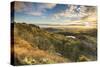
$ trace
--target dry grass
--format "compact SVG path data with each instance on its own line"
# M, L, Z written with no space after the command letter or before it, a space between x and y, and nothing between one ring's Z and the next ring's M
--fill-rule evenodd
M14 39L14 49L15 57L16 57L20 60L22 61L27 57L31 58L31 60L34 59L40 59L45 58L50 59L48 60L55 62L53 63L58 63L65 62L65 59L62 57L48 53L48 52L41 50L37 48L31 47L33 46L29 45L31 44L26 41L18 37ZM12 47L12 49L13 49L13 48ZM51 63L52 63L52 62L51 61Z

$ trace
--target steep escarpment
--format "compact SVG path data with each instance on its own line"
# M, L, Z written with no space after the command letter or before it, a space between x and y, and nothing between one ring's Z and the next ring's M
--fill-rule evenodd
M11 41L12 39L11 47L12 45L11 50L12 48L11 55L13 56L12 60L14 61L14 65L36 64L43 64L58 63L69 62L86 61L96 60L96 54L94 54L93 53L95 53L96 49L95 46L93 49L89 47L85 46L82 45L86 44L84 45L88 44L83 41L81 41L77 38L66 37L66 36L59 34L51 32L49 32L45 30L40 28L40 27L33 24L19 23L13 23L11 24L13 28L12 31ZM87 51L94 52L91 54L89 54L89 52ZM89 37L84 36L87 38ZM91 43L90 45L92 46Z

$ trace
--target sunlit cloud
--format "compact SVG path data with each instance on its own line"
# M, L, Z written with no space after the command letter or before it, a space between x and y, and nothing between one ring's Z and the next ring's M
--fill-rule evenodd
M96 14L97 16L97 10L96 6L91 6L79 5L75 5L67 4L69 5L65 4L59 4L51 3L53 4L49 3L39 3L23 2L15 2L15 6L14 9L15 7L15 12L18 18L17 19L20 17L20 21L21 19L25 21L26 17L27 19L26 23L27 22L29 17L30 20L28 21L31 21L35 23L36 22L40 23L42 22L50 24L56 23L59 24L76 24L80 25L81 24L85 25L84 21L85 22L87 22L92 23L89 25L95 25L97 20L96 17L97 19Z
M27 14L35 16L41 16L42 14L42 12L29 12L31 13L27 13Z
M79 6L75 5L69 5L69 7L70 8L66 9L66 11L63 11L59 13L55 13L53 16L56 18L54 19L62 19L60 18L65 17L67 21L68 20L73 20L71 21L75 20L76 22L76 20L80 20L86 17L87 19L88 17L87 22L89 20L93 20L93 17L92 19L89 17L94 16L94 20L96 20L96 7L86 6L81 6L77 5ZM85 20L86 20L86 19L85 18Z

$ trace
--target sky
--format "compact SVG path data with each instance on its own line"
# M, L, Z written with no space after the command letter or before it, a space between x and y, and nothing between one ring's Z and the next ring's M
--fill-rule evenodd
M14 21L17 22L22 22L36 24L68 24L72 23L70 24L74 23L72 24L76 23L75 24L79 23L88 22L96 23L97 19L96 20L97 16L96 18L97 11L95 10L97 10L96 6L89 6L79 5L63 4L47 3L43 3L27 2L15 2L14 5Z

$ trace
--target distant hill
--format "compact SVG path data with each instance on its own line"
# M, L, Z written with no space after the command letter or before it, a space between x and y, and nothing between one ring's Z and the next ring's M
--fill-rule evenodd
M40 28L40 27L33 24L19 23L11 23L12 28L11 41L12 41L11 43L11 47L12 51L11 52L12 58L11 58L13 62L12 63L12 64L17 65L34 64L46 64L55 63L72 62L85 61L89 61L96 60L96 56L95 51L96 51L96 47L94 46L94 48L89 47L87 46L83 46L88 44L85 40L84 42L79 40L80 39L74 38L76 39L69 37L67 37L63 35L55 33L49 32L45 30ZM94 45L95 43L92 39L94 39L95 38L92 38L91 40L88 41L93 41ZM86 36L84 36L86 41L86 37L89 38ZM90 46L92 45L89 42Z

